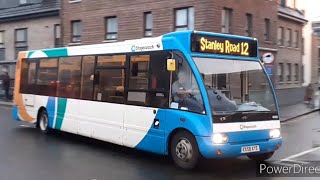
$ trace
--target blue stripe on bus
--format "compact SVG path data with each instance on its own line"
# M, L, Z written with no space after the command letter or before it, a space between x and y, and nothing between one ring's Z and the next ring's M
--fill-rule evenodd
M12 112L12 116L14 120L21 121L18 114L18 109L17 105L14 105L13 108Z
M48 100L46 107L48 115L49 121L49 127L52 128L53 128L55 111L56 98L54 97L49 97Z
M140 141L138 145L135 146L136 150L137 149L143 150L159 154L164 154L165 152L165 141L164 137L165 117L166 110L159 109L156 115L155 119L157 119L161 122L160 123L159 129L155 128L154 127L154 123L152 123L152 124L144 138Z

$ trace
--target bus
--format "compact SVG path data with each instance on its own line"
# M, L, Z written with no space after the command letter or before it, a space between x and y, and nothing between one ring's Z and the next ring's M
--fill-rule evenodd
M170 156L178 167L186 169L193 169L201 158L224 158L246 156L253 160L267 160L281 147L282 141L277 101L272 83L263 65L259 59L257 39L253 38L208 32L194 31L181 31L166 34L159 37L146 38L110 43L28 51L20 52L17 60L13 115L15 120L32 123L44 134L53 129L75 134L153 153Z

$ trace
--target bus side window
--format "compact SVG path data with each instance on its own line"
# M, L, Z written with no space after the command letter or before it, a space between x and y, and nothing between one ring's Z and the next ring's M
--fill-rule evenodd
M74 98L78 99L80 96L80 85L81 79L80 75L81 71L81 56L77 56L75 57L70 57L60 58L59 61L59 71L57 87L57 96L61 97L70 98Z
M124 102L124 93L125 75L126 67L125 69L126 55L108 55L104 56L98 56L96 72L94 74L94 100L106 102L118 103L123 104Z
M84 56L82 60L82 68L81 87L80 98L83 99L88 100L92 100L93 92L94 74L95 56Z
M130 68L128 94L128 104L145 106L152 107L159 107L161 108L168 107L169 77L170 79L169 73L166 69L166 60L169 53L168 51L162 51L160 52L150 52L143 54L138 55L134 55L130 57Z

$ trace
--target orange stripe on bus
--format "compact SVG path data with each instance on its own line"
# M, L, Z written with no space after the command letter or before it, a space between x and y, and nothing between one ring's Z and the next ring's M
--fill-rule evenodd
M23 98L19 91L20 90L21 74L22 59L25 58L27 58L27 52L20 52L18 56L18 58L16 66L16 73L14 89L14 102L18 107L18 113L21 119L21 120L30 122L31 121L32 121L36 118L33 118L29 115L23 102Z

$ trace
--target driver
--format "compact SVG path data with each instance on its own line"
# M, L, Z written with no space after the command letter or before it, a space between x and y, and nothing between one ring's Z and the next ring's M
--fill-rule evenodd
M179 108L183 107L188 109L186 110L188 110L201 113L203 110L203 106L194 98L195 92L190 88L188 87L191 87L191 83L188 79L188 75L186 72L182 71L181 70L178 74L178 78L172 85L172 91L173 101L179 103Z

